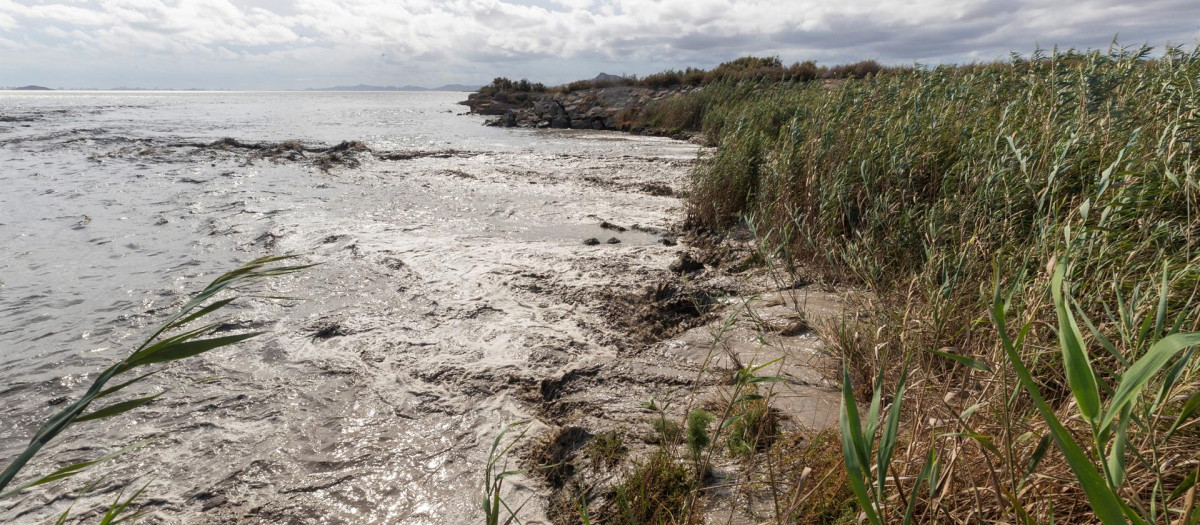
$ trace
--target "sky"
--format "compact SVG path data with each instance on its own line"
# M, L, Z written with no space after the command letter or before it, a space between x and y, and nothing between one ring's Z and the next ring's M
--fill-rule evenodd
M36 85L85 88L136 87L238 89L297 89L357 84L434 86L451 83L485 84L498 75L556 84L602 73L643 75L669 68L709 67L741 55L778 56L786 63L810 59L828 65L869 58L890 64L960 63L1008 58L1010 51L1027 54L1039 47L1106 49L1116 36L1122 45L1182 45L1191 50L1200 40L1200 0L508 0L0 0L0 86Z

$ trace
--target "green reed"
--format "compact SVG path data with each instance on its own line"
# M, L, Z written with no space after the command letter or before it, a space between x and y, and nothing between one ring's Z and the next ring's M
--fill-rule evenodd
M1148 47L1105 52L1041 51L1003 63L890 71L834 84L714 84L702 89L705 105L665 102L647 112L687 108L687 117L643 114L640 118L693 123L718 148L700 160L689 201L690 221L703 228L722 229L753 217L756 233L788 254L790 264L828 280L863 285L879 297L868 329L900 360L847 363L847 370L878 369L867 418L859 419L848 377L843 422L848 472L866 519L876 522L977 520L1164 523L1195 518L1196 449L1200 444L1194 417L1200 406L1200 381L1190 331L1200 330L1200 251L1195 240L1200 233L1200 150L1200 51L1171 48L1153 58ZM893 403L914 403L920 413L880 413L879 395L894 390ZM1063 495L1039 493L1033 485L1063 475L1076 481ZM1009 341L1002 313L1021 312L1023 333ZM951 410L940 398L967 397L968 410ZM956 469L945 457L987 465L987 469ZM1007 290L998 312L992 288ZM949 425L953 432L932 430L931 418ZM854 360L870 359L871 352L846 351ZM915 367L904 375L898 362Z
M0 473L0 499L11 497L26 489L75 476L139 447L143 443L135 443L92 460L71 464L13 486L17 476L26 470L41 450L65 431L92 421L117 416L147 405L166 393L167 389L155 394L113 402L98 408L92 405L104 402L161 370L160 365L189 358L261 335L263 331L216 337L224 322L211 319L238 298L215 299L220 295L245 291L247 286L267 278L296 272L312 265L280 266L275 263L293 258L293 255L259 258L218 277L169 317L127 357L103 370L81 396L53 414L42 423L28 444ZM144 486L122 502L120 495L101 519L101 523L113 523L132 519L129 515L121 516L144 490ZM145 372L111 386L110 382L134 371ZM70 509L59 517L59 522L65 522ZM196 326L202 320L207 323Z

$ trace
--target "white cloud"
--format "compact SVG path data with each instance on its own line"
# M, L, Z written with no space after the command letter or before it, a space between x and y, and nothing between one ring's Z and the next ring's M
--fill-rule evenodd
M0 84L20 82L21 63L45 62L46 39L69 40L77 61L90 67L62 73L81 84L98 70L134 72L151 57L163 64L160 73L169 79L172 62L182 78L203 66L233 86L242 78L262 78L264 69L280 82L275 87L304 87L295 83L316 78L377 82L391 78L397 83L485 80L496 74L535 77L556 83L602 67L640 74L668 66L709 65L743 54L779 54L786 60L816 59L825 62L875 58L888 62L955 61L1004 57L1009 50L1030 51L1035 44L1102 47L1118 32L1125 43L1193 43L1200 32L1200 4L1192 0L1145 0L1135 5L1117 0L837 0L565 0L0 0L0 36L30 52L19 63L0 71ZM64 59L60 45L53 58Z

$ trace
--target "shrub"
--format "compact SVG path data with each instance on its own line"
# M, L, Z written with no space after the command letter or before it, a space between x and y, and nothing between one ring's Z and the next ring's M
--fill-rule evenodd
M694 410L688 414L687 421L687 426L686 445L694 460L698 463L700 459L701 455L711 442L711 438L708 432L708 427L714 420L714 416L709 412L702 410Z

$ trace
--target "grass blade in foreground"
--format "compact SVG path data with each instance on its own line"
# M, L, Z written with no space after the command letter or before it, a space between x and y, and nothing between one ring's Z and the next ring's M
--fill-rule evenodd
M109 381L122 373L154 363L164 363L193 356L262 334L256 333L203 339L218 329L220 323L213 323L179 335L159 339L166 333L214 312L229 304L233 299L216 301L194 313L192 311L222 291L233 290L262 278L291 273L313 265L278 266L273 263L289 259L294 256L282 256L257 259L216 279L165 321L128 357L104 370L95 380L84 395L47 419L38 430L28 445L0 474L0 498L10 496L27 487L72 476L95 464L111 459L111 454L97 460L64 467L53 474L10 490L5 490L43 447L74 423L114 416L150 402L155 396L117 403L83 415L93 401L143 379L151 374L145 374L111 388L105 388Z
M1045 401L1022 360L1018 350L1008 335L1006 324L1007 305L1003 304L999 291L999 277L997 273L995 300L992 309L992 317L1006 354L1021 384L1032 399L1038 411L1050 429L1053 439L1066 458L1071 469L1080 483L1097 517L1106 525L1123 525L1128 523L1123 512L1123 506L1102 475L1097 471L1093 462L1065 428ZM1061 302L1061 294L1055 293L1056 299ZM1055 282L1061 284L1061 277L1056 277ZM1066 326L1059 326L1060 330L1066 330Z

